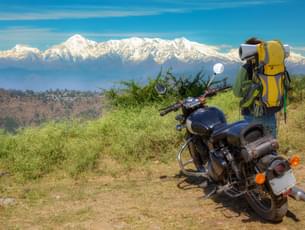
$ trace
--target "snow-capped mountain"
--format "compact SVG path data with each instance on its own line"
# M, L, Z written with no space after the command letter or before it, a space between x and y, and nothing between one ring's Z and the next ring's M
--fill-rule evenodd
M42 56L40 50L36 48L32 48L25 45L23 45L17 44L15 47L10 50L0 52L0 59L4 60L6 59L10 59L16 61L16 62L22 60L37 60L42 58Z
M87 60L94 60L109 55L117 55L121 57L123 61L136 62L142 62L151 57L156 63L161 64L173 58L175 58L183 62L195 61L200 60L222 59L230 61L225 54L218 52L218 48L214 46L209 46L190 41L184 38L181 38L173 40L164 40L157 38L143 38L133 37L128 39L116 40L112 40L105 42L98 43L87 39L79 35L74 35L66 41L58 45L56 45L44 51L22 45L17 45L11 50L0 52L0 59L13 59L20 62L27 59L34 60L33 58L48 62L57 61L62 61L79 62Z
M179 38L172 40L167 40L156 38L141 38L135 37L119 40L111 40L100 43L86 39L80 35L74 35L64 42L43 51L23 45L17 45L10 50L0 51L0 84L11 78L25 79L24 76L39 78L44 83L43 76L46 75L50 78L61 80L68 76L78 76L78 78L88 78L93 77L100 80L105 79L116 81L124 79L143 79L149 76L153 76L160 71L161 65L163 69L172 67L177 73L194 73L203 69L208 71L213 63L220 62L225 64L226 74L233 76L237 70L241 63L238 54L237 49L232 49L227 52L221 52L221 49L216 46L211 46L190 41L184 38ZM288 68L295 73L305 73L305 57L299 54L292 53L287 60Z

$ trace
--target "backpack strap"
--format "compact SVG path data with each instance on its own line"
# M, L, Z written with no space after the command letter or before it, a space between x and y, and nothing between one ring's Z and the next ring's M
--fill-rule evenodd
M284 74L288 81L289 86L288 84L287 89L288 91L289 89L289 87L291 82L291 78L289 73L285 67L285 69Z
M248 80L252 80L253 74L252 65L249 63L247 63L242 66L246 69L248 77Z
M283 101L284 105L283 108L284 106L284 121L286 125L287 119L287 90L284 90L284 103Z
M268 62L269 64L269 57L268 44L267 43L263 43L264 49L265 50L264 59L262 62L263 65L267 64Z
M283 100L284 99L283 103L284 117L284 121L286 125L287 117L287 107L288 91L290 90L290 86L291 80L290 75L285 66L284 77L285 75L284 84L284 96ZM286 78L287 80L289 82L286 82Z

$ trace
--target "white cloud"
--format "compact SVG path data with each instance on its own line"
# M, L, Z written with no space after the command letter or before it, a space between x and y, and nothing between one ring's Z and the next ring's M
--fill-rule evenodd
M70 19L106 18L115 17L145 16L151 16L169 13L185 13L200 10L211 10L229 8L236 8L256 5L275 4L286 2L283 0L271 0L267 1L259 0L233 0L229 1L225 0L218 0L196 1L192 0L188 1L163 0L161 1L155 0L150 3L158 2L160 3L158 7L149 6L143 7L131 6L127 8L113 7L105 7L90 5L81 5L61 6L52 6L48 7L48 11L40 6L34 7L7 7L6 10L0 10L0 21L10 21L14 20L18 21L23 20L23 21L30 20L47 20Z
M38 46L39 47L43 46L49 42L47 41L51 41L55 43L63 40L69 34L60 32L60 33L50 30L52 29L44 28L28 28L18 27L14 27L12 28L0 29L0 49L7 49L11 48L17 44L24 44L36 47Z
M162 32L158 33L142 32L79 32L81 31L65 32L57 31L51 28L42 28L20 27L12 27L4 29L0 29L0 50L9 49L13 47L17 44L23 44L28 45L34 47L39 47L40 49L44 49L48 48L53 45L60 43L64 41L75 34L80 33L86 38L98 41L102 41L104 40L134 37L162 37L160 38L168 37L172 38L181 36L183 33L175 32Z
M288 1L286 0L270 0L266 1L262 0L206 0L202 1L192 0L154 0L155 2L171 4L173 6L175 6L181 9L183 8L186 10L210 10L228 8L237 8L249 6L260 5L278 4L283 3Z
M85 35L83 36L90 37L94 37L99 38L97 37L104 38L120 38L139 37L159 37L170 36L168 35L175 36L173 35L178 34L180 33L170 32L172 33L166 32L161 32L157 33L151 32L86 32L81 34Z
M291 47L292 50L299 51L305 51L305 47Z
M87 6L80 10L79 7L75 8L71 8L62 10L56 9L46 10L42 9L38 11L31 11L31 9L22 9L22 12L20 13L6 11L2 12L0 10L0 21L25 20L46 20L69 19L76 19L99 18L120 17L139 16L148 16L157 15L165 13L180 13L184 11L180 9L157 9L159 8L153 9L120 9L112 8L114 9L105 8L93 7L89 10Z
M305 57L305 47L301 46L298 47L298 46L293 47L295 46L291 47L291 49L295 55L300 55Z

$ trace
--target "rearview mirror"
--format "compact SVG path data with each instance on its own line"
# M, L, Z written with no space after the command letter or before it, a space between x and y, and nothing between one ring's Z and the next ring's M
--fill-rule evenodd
M214 74L213 75L208 83L207 87L209 87L212 83L213 82L216 75L219 74L223 73L224 69L224 65L221 63L216 63L215 65L214 63L213 70Z
M221 63L216 63L218 64L214 64L213 69L213 71L215 75L218 74L219 74L223 73L224 69L224 65Z
M155 86L155 90L156 90L158 94L163 95L166 93L167 89L165 86L159 83L158 82Z

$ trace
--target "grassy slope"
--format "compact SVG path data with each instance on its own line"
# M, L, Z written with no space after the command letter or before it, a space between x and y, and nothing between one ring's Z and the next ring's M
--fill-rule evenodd
M159 116L156 108L148 106L142 109L122 109L115 111L96 121L89 121L85 123L73 122L48 123L39 128L29 128L22 130L16 135L0 134L0 158L2 167L2 171L8 171L13 174L22 179L33 179L44 175L57 169L61 169L74 176L88 169L93 169L95 164L99 158L106 156L112 157L120 162L131 164L145 161L148 159L166 160L169 152L173 150L177 143L177 135L174 129L174 122L173 115L163 118Z
M0 134L0 169L13 174L16 178L25 180L38 178L58 169L75 177L85 171L94 169L97 162L101 162L103 158L109 157L128 167L153 160L166 161L172 158L172 153L181 141L183 134L175 132L175 126L174 113L161 118L158 113L159 104L139 108L123 108L117 109L97 120L83 123L77 121L71 122L47 123L41 127L21 129L16 135ZM304 125L305 115L304 102L292 103L288 110L288 124L283 124L283 117L279 114L279 137L283 154L290 151L300 151L305 149L304 142ZM209 105L215 105L223 109L230 122L240 119L238 104L238 99L233 97L232 92L222 93L208 101Z
M7 171L12 175L0 177L0 189L1 197L16 197L17 205L0 209L0 226L14 229L34 226L44 228L56 228L60 227L105 229L122 227L127 229L135 227L141 229L158 227L175 229L188 227L196 229L203 224L212 228L239 228L248 227L256 229L263 228L273 228L273 225L261 222L247 207L242 201L216 200L203 201L198 199L202 194L202 190L196 187L196 182L186 180L185 184L195 188L186 191L177 189L176 185L186 179L177 177L178 169L174 160L176 150L182 137L182 133L176 133L175 128L174 113L162 118L158 115L157 106L147 106L142 109L121 109L111 112L101 119L84 123L73 122L49 123L39 128L31 128L21 131L15 136L0 134L1 171ZM304 139L305 102L289 106L288 124L284 125L281 118L280 133L281 153L289 147L288 155L298 151L304 159L305 148ZM224 109L230 121L238 120L237 100L228 92L217 96L208 102ZM296 222L287 217L279 227L284 229L304 227L305 212L301 203L291 202L293 212L302 222ZM296 172L300 182L304 186L304 167L300 167ZM224 212L234 216L227 221ZM218 209L222 204L229 205L229 208ZM41 178L38 180L30 180L34 178ZM250 212L251 218L246 217ZM70 175L78 178L73 179Z
M170 157L182 138L182 134L175 131L175 126L176 122L174 119L175 114L170 114L164 117L160 117L158 111L159 105L154 105L141 108L121 108L113 111L102 118L95 121L89 121L84 123L74 122L47 123L39 128L28 128L21 130L15 135L0 134L0 162L3 170L12 173L22 179L34 179L42 176L57 169L61 169L72 176L76 176L80 173L89 169L94 169L96 162L104 157L110 157L126 165L131 165L139 163L143 163L150 159L165 161ZM236 107L237 100L232 97L230 93L220 94L220 95L212 100L210 104L216 104L220 107L225 109L226 113L231 120L237 119L238 115L238 111Z

